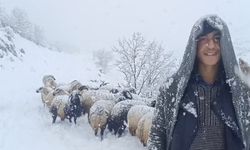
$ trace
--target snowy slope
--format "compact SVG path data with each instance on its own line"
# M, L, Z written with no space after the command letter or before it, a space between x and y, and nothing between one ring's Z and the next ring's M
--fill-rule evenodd
M14 35L14 42L17 49L22 48L25 50L25 54L21 59L15 58L11 61L9 60L1 61L0 86L0 116L0 150L13 150L17 149L22 150L32 149L43 150L45 149L50 150L76 150L84 149L99 150L104 149L115 150L119 149L130 150L141 150L145 149L136 137L131 137L127 132L124 137L118 138L107 132L103 141L101 143L100 138L95 137L93 132L88 123L86 117L83 117L79 119L76 125L71 124L67 121L63 122L57 120L56 124L52 125L52 119L47 109L43 107L40 96L40 94L35 93L35 90L42 85L42 76L45 74L53 74L56 78L58 82L63 82L67 83L76 79L88 85L90 79L99 79L97 70L93 64L91 56L80 54L69 54L51 51L45 48L40 47L29 41L24 39L17 35ZM112 77L101 77L109 82L112 78L114 84L118 81L120 76L115 71L111 71Z

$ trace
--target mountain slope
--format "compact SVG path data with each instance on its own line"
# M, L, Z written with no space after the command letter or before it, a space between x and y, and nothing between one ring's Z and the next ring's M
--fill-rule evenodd
M86 116L80 118L76 124L71 124L67 121L62 122L59 118L56 123L57 124L52 125L52 118L47 109L43 107L41 100L40 94L35 93L35 90L42 85L42 76L46 74L53 74L59 83L63 82L66 83L76 79L85 84L89 84L91 80L105 80L112 83L111 79L118 79L115 71L111 71L110 75L98 75L98 70L93 64L92 57L86 54L69 54L61 52L52 51L46 48L38 46L35 44L27 40L22 38L13 32L9 34L9 33L5 31L10 29L0 29L1 48L0 51L3 57L0 58L1 64L0 83L0 115L0 150L10 150L17 149L22 150L33 149L42 150L46 149L50 150L54 149L61 150L77 150L86 149L97 150L104 149L115 150L119 149L128 150L145 150L136 137L131 137L127 132L124 137L118 138L107 132L106 133L103 141L101 143L100 138L94 136L94 133L88 123ZM11 47L14 49L2 49L3 45L7 47ZM119 81L120 80L115 80L114 84ZM19 51L22 48L24 52ZM10 40L7 38L11 35Z

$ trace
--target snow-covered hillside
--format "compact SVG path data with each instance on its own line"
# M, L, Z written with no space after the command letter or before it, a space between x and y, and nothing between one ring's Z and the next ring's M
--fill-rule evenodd
M53 74L56 78L58 82L63 82L67 83L76 79L85 84L90 84L89 80L100 79L116 84L121 81L120 76L115 70L111 70L109 75L99 77L98 71L95 67L91 56L80 54L67 54L67 53L51 51L43 47L38 46L14 33L10 29L13 41L8 44L14 44L16 50L23 49L25 53L21 53L22 55L13 56L11 52L5 53L4 58L0 58L1 67L0 68L0 88L1 92L0 97L0 150L12 150L17 149L22 150L33 149L42 150L46 149L50 150L54 149L59 150L75 150L86 149L97 150L104 149L115 150L119 149L130 150L141 150L145 149L136 137L132 137L127 132L124 137L118 138L107 132L103 141L100 141L100 138L95 137L93 132L85 116L80 118L76 124L71 124L67 121L62 122L58 120L53 126L51 122L52 118L47 109L43 107L40 95L34 91L42 85L42 76L45 74ZM5 29L1 28L0 33L0 37L1 41L9 41L2 35L6 34Z

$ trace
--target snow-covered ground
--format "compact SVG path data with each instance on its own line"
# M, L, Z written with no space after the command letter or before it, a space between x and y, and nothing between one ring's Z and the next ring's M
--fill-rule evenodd
M62 122L58 119L56 123L52 125L52 119L47 109L43 107L40 95L34 91L42 85L42 77L46 74L53 74L58 82L68 83L74 80L78 80L83 84L91 84L90 80L101 79L116 85L121 81L121 75L117 71L113 69L106 75L98 75L98 70L93 63L92 54L86 53L87 49L96 50L100 48L109 48L115 43L118 38L138 31L143 33L149 38L154 38L158 41L163 41L163 46L170 50L177 51L173 54L180 62L192 24L201 16L210 13L217 13L228 23L237 57L241 57L250 64L249 19L246 18L249 11L247 3L226 0L218 2L214 0L209 2L213 6L205 5L197 5L197 1L194 0L185 2L179 1L169 5L163 0L159 3L154 2L144 5L139 9L137 8L147 1L138 1L135 5L133 0L128 3L119 1L114 1L115 5L110 1L104 1L97 6L95 2L89 1L90 5L81 5L67 1L60 13L55 13L58 1L54 1L50 6L51 0L37 2L14 0L2 0L0 3L13 6L18 2L19 6L25 8L31 17L31 20L35 20L43 26L47 23L54 27L46 31L61 37L70 43L81 43L76 46L87 46L81 47L85 53L78 53L70 54L62 52L51 51L45 48L40 47L29 41L24 39L16 34L14 43L17 49L23 48L25 52L23 58L11 59L7 57L0 59L0 150L27 150L31 149L42 150L76 150L80 149L95 150L146 150L136 137L132 137L127 131L123 137L118 138L108 132L105 133L104 141L100 141L100 137L95 137L86 117L81 117L76 124L70 124L67 120ZM75 9L71 8L72 11L65 11L68 7L68 3L76 4L80 9ZM67 21L66 16L71 17L72 21ZM63 24L73 23L68 26ZM111 3L112 7L106 4ZM78 15L78 11L83 12ZM58 14L56 17L52 14Z
M12 62L7 59L1 61L0 74L0 124L0 150L13 150L17 149L22 150L32 149L41 150L47 149L48 150L78 150L82 149L97 150L104 149L115 150L119 149L130 150L141 150L145 149L137 138L132 136L127 132L123 137L118 138L108 132L106 132L103 142L99 137L95 137L93 132L87 120L86 116L81 117L76 124L70 124L67 120L63 122L58 119L56 123L52 125L52 118L47 109L43 107L41 100L41 95L35 92L42 84L42 76L46 74L53 74L56 78L58 82L68 83L73 80L77 79L84 84L89 84L89 80L94 79L103 79L114 84L118 83L120 75L113 70L106 76L98 77L98 72L92 60L92 56L89 56L81 54L69 54L52 51L38 46L29 41L24 39L17 35L15 35L14 42L17 48L22 48L25 50L25 54L22 59L16 59Z

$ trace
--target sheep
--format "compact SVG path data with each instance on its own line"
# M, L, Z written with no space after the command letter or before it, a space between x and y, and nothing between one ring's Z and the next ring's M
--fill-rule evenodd
M136 94L132 94L133 99L135 100L142 101L148 105L148 106L153 107L155 106L155 100L152 98L148 98L142 97Z
M102 100L98 100L100 101L95 102L93 106L90 108L89 121L91 126L94 131L95 136L97 136L98 131L99 127L101 131L100 132L101 140L103 140L103 134L107 124L108 119L110 116L111 111L115 103L113 102L115 101Z
M81 106L81 95L77 92L79 91L73 91L68 97L68 93L65 91L61 89L59 89L56 96L53 99L52 104L51 102L50 112L52 113L52 117L53 119L52 123L56 123L55 122L58 115L60 117L62 121L66 118L69 119L70 124L72 122L71 119L74 118L74 122L76 125L76 122L77 118L81 116L82 110L83 110Z
M152 124L152 120L154 115L154 111L150 111L147 113L139 120L137 129L136 130L136 135L139 139L143 145L143 146L147 146L147 143L151 128Z
M68 101L69 97L67 92L61 89L57 89L53 92L52 96L53 94L53 99L49 99L47 103L48 106L50 111L52 114L52 123L56 123L55 122L58 115L60 117L62 121L66 118L67 114L66 111L67 113L69 109L68 106L69 108Z
M136 135L136 131L138 123L142 116L148 112L153 110L155 108L143 105L136 105L132 107L131 107L129 111L128 112L127 118L128 122L129 131L132 136Z
M42 80L44 85L44 87L50 87L54 89L58 86L57 85L55 81L56 80L54 76L52 75L44 75Z
M108 91L113 94L116 94L120 91L118 89L114 88L113 88Z
M52 93L54 90L50 87L41 87L35 91L37 92L35 93L41 93L41 96L42 102L44 105L44 107L46 102L46 98L49 94L49 93L53 94Z
M64 84L66 83L61 83L57 85L57 89L58 88L62 89L66 91L70 94L72 92L76 90L80 90L79 89L82 85L79 81L75 80L71 81L70 83Z
M77 88L79 89L77 90L81 91L85 90L89 90L89 87L87 85L83 85Z
M73 82L70 82L69 86L70 84L70 86L68 90L69 93L71 93L71 92L79 89L82 85L79 81L75 80L71 81Z
M74 118L74 122L76 125L76 119L81 116L81 115L83 111L83 109L81 105L81 98L82 98L78 91L74 91L70 94L69 99L69 103L68 107L65 107L65 110L64 110L68 119L69 119L70 123L72 122L71 119L73 116Z
M235 68L235 71L236 73L243 82L246 83L247 86L250 87L250 67L248 63L242 59L240 57L239 62L239 68Z
M250 67L247 62L240 58L239 59L239 64L242 72L246 75L250 75Z
M81 99L81 105L83 109L83 114L87 114L89 119L89 114L91 106L96 102L96 99L92 97L88 91L84 90L83 90L81 91L80 92L82 98Z
M67 112L69 105L68 107L68 103L61 99L65 99L63 98L60 99L57 99L53 101L50 108L50 112L52 113L52 123L56 123L55 122L58 115L61 119L61 121L64 121L65 117L66 119L67 113L65 112ZM67 98L68 100L68 97Z
M123 100L125 101L118 102L113 108L111 112L111 116L109 120L108 121L108 128L112 133L113 129L114 131L115 136L118 132L118 137L120 137L126 128L127 116L127 114L130 108L135 105L146 105L145 103L141 101L129 100Z
M48 93L44 98L45 98L45 102L46 106L50 109L51 106L54 99L57 99L54 97L59 97L61 95L67 95L68 96L69 95L68 92L62 89L58 88L57 88L53 90Z
M88 88L84 87L80 87L79 90L81 90L80 92L82 96L82 99L81 104L84 110L83 114L84 113L85 114L87 113L89 117L89 112L91 107L96 101L101 100L110 100L114 101L116 100L115 96L107 91L103 90L85 90Z
M131 93L127 90L123 90L119 92L115 91L109 91L112 93L118 92L115 94L115 97L117 97L117 100L116 101L118 102L126 100L130 100L134 98L133 97Z

